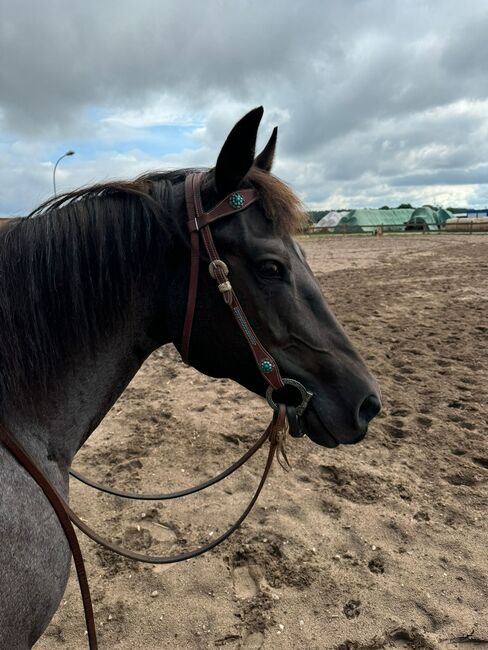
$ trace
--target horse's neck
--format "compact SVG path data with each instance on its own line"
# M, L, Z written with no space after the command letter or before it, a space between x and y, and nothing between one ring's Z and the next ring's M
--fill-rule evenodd
M130 337L120 335L114 337L101 351L92 357L89 353L77 363L76 368L59 382L56 395L50 395L48 405L37 405L38 415L27 415L18 411L7 413L4 422L23 445L41 460L44 455L51 461L62 467L69 466L75 454L100 422L138 370L150 349L142 351L134 345Z
M123 304L118 305L122 314L131 314L125 323L123 318L114 326L114 331L95 344L96 350L76 349L76 341L73 342L73 358L49 379L50 388L47 395L40 398L34 409L24 408L27 404L8 406L8 399L2 403L0 416L3 422L26 448L30 448L39 460L42 456L53 459L56 464L62 466L69 465L74 455L100 422L137 371L146 357L157 347L169 341L166 306L172 313L175 307L168 301L166 286L167 251L163 245L157 259L148 267L143 268L148 277L139 276L130 292L121 292ZM121 282L130 281L126 276ZM76 318L76 312L69 316Z
M122 323L93 350L79 350L67 369L61 369L46 397L32 409L23 409L16 406L2 410L2 419L19 441L41 461L43 457L53 461L62 468L69 466L75 454L98 425L139 369L145 359L156 348L170 341L166 326L166 302L162 269L156 269L149 279L141 278L134 292L127 299L132 302L123 307L135 316L126 323ZM161 259L166 258L162 250Z

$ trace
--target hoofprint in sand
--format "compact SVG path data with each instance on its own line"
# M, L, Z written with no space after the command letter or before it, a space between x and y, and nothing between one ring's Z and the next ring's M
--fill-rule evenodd
M92 587L101 648L115 650L207 649L286 650L340 650L378 648L488 648L487 418L488 414L488 240L482 236L412 236L404 237L304 237L301 241L328 301L380 382L385 408L362 444L330 450L317 447L307 439L289 440L288 451L294 470L285 474L277 464L255 510L231 540L208 555L187 563L158 567L136 565L82 540ZM126 489L160 491L191 485L229 465L258 437L270 418L265 403L229 381L208 379L182 364L176 351L168 345L150 358L77 457L75 466L88 475ZM222 531L245 506L264 464L264 452L233 477L206 493L174 503L134 503L98 494L83 486L73 485L70 499L76 511L107 535L143 552L162 553L193 547ZM63 603L36 650L84 649L84 623L76 579L72 574Z

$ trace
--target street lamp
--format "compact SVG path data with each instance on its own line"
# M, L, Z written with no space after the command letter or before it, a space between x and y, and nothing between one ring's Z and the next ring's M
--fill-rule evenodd
M54 197L56 197L56 183L55 176L57 167L59 163L64 157L71 156L75 154L75 151L71 150L69 150L65 153L56 161L53 172L53 179Z

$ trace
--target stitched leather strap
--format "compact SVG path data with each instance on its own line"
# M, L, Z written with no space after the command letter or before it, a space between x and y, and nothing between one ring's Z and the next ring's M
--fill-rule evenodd
M238 194L242 203L239 207L232 207L232 194L225 198L211 210L204 214L201 201L200 186L204 174L189 174L185 180L185 195L187 203L188 219L187 223L190 233L192 252L191 260L199 259L199 249L198 236L200 232L213 270L213 276L217 283L225 303L229 306L238 325L245 337L261 374L268 384L275 390L284 386L276 361L260 342L249 322L227 277L228 272L226 264L221 259L216 248L209 225L220 219L236 213L246 208L258 198L255 190L251 189L240 190L233 195ZM184 361L188 363L191 332L195 309L199 266L198 262L191 265L189 291L181 348Z
M193 220L189 214L188 227L189 231L198 230L207 225L221 218L235 213L235 212L244 208L239 208L231 207L229 203L229 197L226 197L210 211L207 213L201 213L197 218L193 218ZM244 201L243 206L246 208L258 198L254 189L242 189L238 193ZM198 175L196 174L192 176L202 176L204 175Z
M195 310L198 287L199 267L200 260L199 247L199 237L197 229L193 229L190 234L191 254L189 283L187 303L182 339L181 355L184 362L189 364L189 348L192 328L193 318ZM196 210L196 203L197 199L194 195L195 186L200 177L204 174L195 174L192 183L185 183L185 197L189 222L193 220L196 224L197 215Z
M284 386L277 363L269 352L264 347L259 340L248 320L231 285L229 284L229 289L223 293L224 300L231 310L236 321L240 329L244 335L260 372L268 384L274 389L278 389ZM201 230L203 240L210 259L214 262L220 261L209 227L206 227ZM227 281L223 271L219 268L215 278L216 282L221 285Z

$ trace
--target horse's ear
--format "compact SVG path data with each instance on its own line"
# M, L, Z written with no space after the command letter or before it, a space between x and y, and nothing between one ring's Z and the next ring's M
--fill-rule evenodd
M215 181L217 192L221 195L225 195L235 190L253 165L257 132L263 113L263 107L258 107L248 113L236 123L227 138L218 157L215 170Z
M272 166L275 152L276 144L277 139L278 127L275 127L269 140L265 147L262 151L256 158L254 163L256 167L270 173Z

